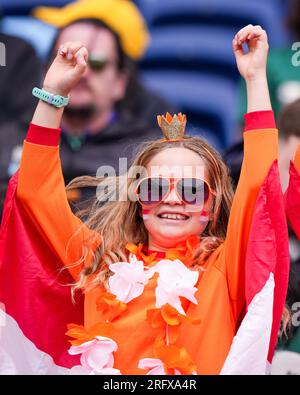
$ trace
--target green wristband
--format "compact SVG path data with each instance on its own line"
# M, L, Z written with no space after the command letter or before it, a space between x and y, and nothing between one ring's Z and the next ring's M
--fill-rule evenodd
M69 97L64 97L60 95L55 95L46 91L46 90L35 87L32 91L33 96L34 96L43 101L58 108L65 107L69 102Z

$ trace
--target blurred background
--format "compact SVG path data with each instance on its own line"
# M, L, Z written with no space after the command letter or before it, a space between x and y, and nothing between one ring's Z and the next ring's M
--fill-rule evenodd
M292 2L281 0L156 0L135 0L136 4L147 22L151 37L150 45L140 63L141 78L149 88L158 92L177 108L186 113L188 117L188 131L193 134L202 133L217 149L225 149L240 138L240 119L245 110L245 101L231 47L232 38L240 28L250 23L260 25L268 31L271 50L275 55L269 62L280 62L280 52L291 48L291 43L297 38L288 20ZM56 33L56 28L30 16L32 8L42 5L60 7L72 2L67 0L0 0L0 8L2 12L1 32L20 37L32 45L41 61L45 62ZM276 85L280 76L270 75L273 104L276 112L282 104L300 94L299 83L285 87ZM272 72L276 75L276 67ZM299 82L299 76L294 80ZM287 62L287 67L291 67Z
M0 67L0 217L8 180L18 168L21 156L23 142L36 102L31 93L33 86L40 86L43 76L56 49L55 45L72 32L87 34L92 28L104 41L114 39L112 57L117 58L116 78L120 78L125 68L128 72L126 92L108 103L100 97L105 69L111 60L98 58L91 63L86 78L86 85L90 90L90 104L97 97L99 109L80 101L80 93L74 95L76 103L66 108L62 127L61 154L65 182L84 174L94 174L100 165L105 164L117 167L117 159L122 156L130 157L132 149L141 141L160 136L154 117L167 111L180 111L188 115L187 132L192 135L200 135L220 151L229 167L234 186L238 180L243 154L242 127L246 104L245 88L237 70L231 44L234 36L241 28L249 24L260 25L268 32L270 48L268 64L268 79L273 109L279 120L280 144L280 165L283 189L287 186L289 163L300 140L300 55L294 52L300 49L300 0L137 0L133 1L146 23L151 38L147 47L147 28L141 28L138 14L133 9L118 13L116 7L104 15L102 8L105 0L85 0L92 3L89 13L82 15L83 19L103 16L104 26L89 21L73 30L67 24L73 21L67 17L60 30L49 20L60 21L60 9L75 2L68 0L0 0L0 41L6 45L6 67ZM292 266L289 292L287 302L289 306L300 300L300 244L291 231L290 246ZM300 352L300 330L294 327L289 341L284 344L286 350ZM95 127L88 119L96 112L103 113L103 106L109 109L108 121L103 123L100 118ZM35 8L40 6L57 7L57 17L44 12L45 18L36 18ZM70 202L82 199L79 195L69 196ZM278 366L284 370L288 363L279 362ZM104 49L98 42L98 55ZM104 99L108 99L110 91L109 86ZM75 19L81 19L80 8ZM107 28L114 36L107 37ZM297 62L292 64L293 55ZM139 49L135 52L135 43Z

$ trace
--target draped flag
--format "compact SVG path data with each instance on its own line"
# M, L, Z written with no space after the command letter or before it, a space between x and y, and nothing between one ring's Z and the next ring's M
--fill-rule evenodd
M253 215L247 251L245 282L247 312L233 341L231 349L223 367L221 374L265 374L272 360L276 344L288 286L289 270L288 234L283 197L279 177L277 160L272 166L260 190Z
M300 176L294 164L291 161L290 168L290 175L288 188L285 194L285 198L286 212L287 218L293 230L297 236L300 241Z
M13 327L18 326L21 333L41 351L53 358L55 364L65 367L71 367L79 363L78 356L72 356L67 353L69 345L65 334L68 322L83 324L83 296L78 297L75 304L72 301L70 284L72 280L67 270L62 270L63 266L58 258L35 229L35 225L29 222L15 195L17 185L18 173L16 173L10 181L7 193L0 232L0 302L5 308L10 323L14 322Z

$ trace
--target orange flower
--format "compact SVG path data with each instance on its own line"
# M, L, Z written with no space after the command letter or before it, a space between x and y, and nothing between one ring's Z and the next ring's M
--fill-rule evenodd
M160 359L163 363L167 374L174 374L174 369L179 370L183 374L192 374L196 372L197 366L195 362L193 361L185 348L180 348L174 345L166 345L161 341L156 343L154 351L156 358Z
M116 296L108 292L104 291L100 297L98 298L96 302L97 306L97 310L101 312L105 315L107 320L111 322L112 321L120 316L127 308L127 304L120 301L116 299Z
M162 308L158 309L151 309L147 310L147 318L153 328L164 328L163 336L160 336L160 338L165 338L166 334L166 325L168 325L168 342L173 345L177 340L179 334L180 324L185 323L196 325L201 323L200 319L190 317L179 314L177 310L170 305L166 304Z
M184 264L189 265L191 262L195 250L199 245L201 239L197 236L191 236L187 238L187 240L179 244L174 248L172 248L166 251L165 259L173 260L177 259L181 260ZM143 260L146 265L149 265L157 261L156 257L158 253L153 253L148 256L142 252L144 245L140 242L137 246L133 243L129 243L125 246L128 251L136 256L138 260Z
M174 308L168 304L167 304L158 309L151 309L147 310L147 317L150 322L152 327L155 328L166 325L167 324L171 326L177 326L185 322L185 323L196 324L200 324L201 320L196 318L185 316L181 314Z
M142 252L143 246L144 246L143 243L138 243L140 244L136 245L133 243L128 243L125 247L128 251L136 256L138 260L142 260L146 265L149 265L154 262L157 254L155 253L153 253L149 256L148 256Z
M99 323L89 328L84 328L84 325L68 324L67 326L68 330L66 333L66 335L73 338L75 340L68 340L74 346L79 346L84 343L92 340L97 336L110 337L111 328L111 324L107 323Z
M190 236L187 240L179 244L174 248L167 250L166 255L166 259L174 260L177 259L181 260L184 264L189 265L191 264L192 259L195 249L199 246L200 240L198 236Z

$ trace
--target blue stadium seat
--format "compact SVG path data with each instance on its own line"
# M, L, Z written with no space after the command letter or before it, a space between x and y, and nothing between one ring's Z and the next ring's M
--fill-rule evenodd
M26 16L5 16L1 22L1 32L11 35L19 37L25 40L31 44L35 49L39 57L44 61L46 60L52 43L57 31L55 27L44 23L32 17Z
M236 124L235 122L238 96L236 90L236 85L226 79L209 75L193 73L160 71L144 72L141 78L149 88L160 94L175 105L178 109L187 114L188 118L188 125L187 129L190 134L196 134L204 136L212 144L219 149L225 148L235 141L236 133Z
M179 28L171 27L157 29L152 32L150 45L141 63L142 70L174 70L199 71L223 76L236 80L239 76L237 71L235 59L232 50L232 46L233 30L225 28L199 27L192 27L188 26Z
M141 9L146 18L151 29L156 27L160 27L173 25L178 26L184 24L222 26L231 27L236 31L249 23L262 25L268 31L270 39L270 44L275 47L284 46L287 42L287 34L283 27L283 22L281 12L281 7L277 6L275 2L254 0L250 1L232 0L162 0L144 0L141 5Z
M25 15L30 13L31 9L38 6L44 6L61 7L75 0L0 0L0 9L4 15Z

